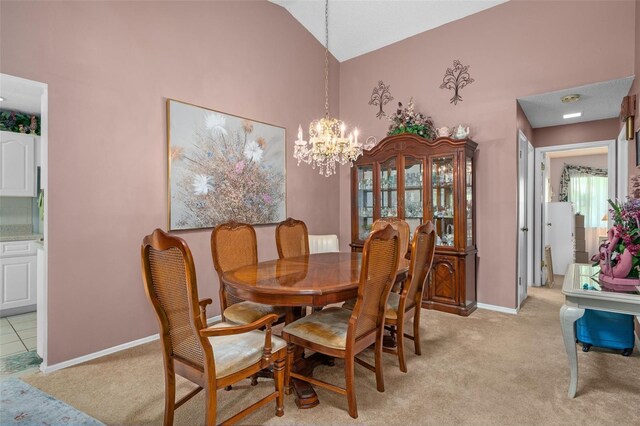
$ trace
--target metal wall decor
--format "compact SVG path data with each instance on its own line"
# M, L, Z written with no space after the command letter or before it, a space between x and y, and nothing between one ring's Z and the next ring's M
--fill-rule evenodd
M442 89L454 90L454 96L450 99L450 103L456 104L463 99L462 98L459 93L462 88L474 82L474 79L470 77L468 70L470 65L463 66L459 60L453 60L453 68L447 68L443 79L443 83L439 86Z
M370 100L368 104L371 105L379 106L379 110L376 115L377 118L380 119L387 114L383 110L383 106L389 102L394 99L390 93L390 85L385 85L381 79L377 86L373 88L372 94Z

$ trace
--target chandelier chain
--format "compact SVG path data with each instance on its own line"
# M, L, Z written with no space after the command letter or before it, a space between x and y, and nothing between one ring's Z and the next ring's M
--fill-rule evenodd
M325 114L326 118L329 118L329 57L328 59L329 51L328 47L329 43L329 29L328 25L329 20L328 11L328 5L329 1L326 0L325 5Z

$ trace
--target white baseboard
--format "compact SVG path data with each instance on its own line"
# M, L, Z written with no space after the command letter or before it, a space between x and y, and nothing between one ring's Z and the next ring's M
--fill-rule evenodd
M494 305L482 303L477 303L477 307L480 309L490 310L498 312L510 314L515 315L517 315L519 310L518 308L510 308Z
M40 370L44 373L49 373L92 360L127 349L151 342L159 339L159 334L154 334L154 335L146 337L122 344L86 355L48 366L43 363L40 366ZM207 322L209 325L221 321L221 314L208 319Z

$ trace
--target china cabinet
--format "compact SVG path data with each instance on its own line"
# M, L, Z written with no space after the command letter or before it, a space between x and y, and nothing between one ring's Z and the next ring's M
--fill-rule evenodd
M398 217L407 221L412 231L419 225L429 220L433 221L437 232L436 250L434 261L424 294L423 307L466 316L476 309L476 259L477 253L475 239L475 174L473 157L477 144L468 138L459 140L443 137L431 141L411 134L388 136L370 150L365 151L352 168L352 225L351 246L353 251L361 251L374 221L382 217Z

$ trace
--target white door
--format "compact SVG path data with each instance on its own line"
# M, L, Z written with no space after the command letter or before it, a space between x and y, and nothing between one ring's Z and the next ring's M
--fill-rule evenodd
M528 241L528 227L529 223L528 218L528 151L529 142L521 131L519 136L518 189L518 269L517 280L518 308L527 297L528 275L528 250L529 246Z
M572 203L568 202L549 202L547 205L547 244L551 246L552 260L553 264L554 274L559 275L564 275L569 264L574 262L575 256L575 238L574 234L575 224L575 214Z

